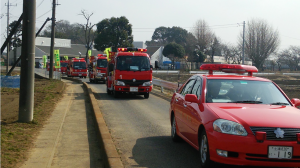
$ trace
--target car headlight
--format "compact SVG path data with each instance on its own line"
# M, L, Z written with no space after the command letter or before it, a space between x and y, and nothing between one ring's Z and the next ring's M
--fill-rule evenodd
M125 86L125 83L121 81L116 80L115 83L115 85L121 86Z
M213 127L215 131L227 134L239 135L243 136L247 136L247 132L242 125L236 122L231 121L222 119L218 119L213 122Z
M151 86L152 85L152 81L147 81L149 82L144 82L142 86Z

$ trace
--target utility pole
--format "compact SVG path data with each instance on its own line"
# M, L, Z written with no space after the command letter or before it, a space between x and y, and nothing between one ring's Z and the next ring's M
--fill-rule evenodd
M244 54L244 47L245 39L244 38L245 34L244 36L245 32L245 21L243 21L243 40L242 53L243 60L242 61L243 66L245 63L244 64L245 59Z
M54 61L53 62L54 57L53 59L54 53L54 46L55 30L55 19L56 21L55 16L56 0L53 0L52 16L52 20L51 35L51 39L50 54L50 62L49 77L51 79L53 79L53 63Z
M36 0L23 0L23 23L22 44L21 55L22 53L21 64L20 88L19 105L19 122L30 122L33 120L34 98L34 74L35 52L35 38L36 4Z
M11 5L9 2L9 0L8 1L7 5L6 3L5 6L7 6L7 39L9 35L9 10L10 6L17 6L17 4L15 5ZM7 62L6 71L8 74L9 60L9 54L10 46L8 41L7 46Z

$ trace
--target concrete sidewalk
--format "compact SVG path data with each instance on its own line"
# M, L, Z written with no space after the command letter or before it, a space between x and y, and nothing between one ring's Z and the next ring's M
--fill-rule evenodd
M69 167L72 168L76 167L81 168L93 167L94 168L103 168L103 160L100 155L101 151L98 139L97 138L97 134L93 117L93 111L87 92L86 94L82 83L78 83L66 80L62 80L67 84L66 90L62 98L57 105L52 115L39 134L33 148L31 149L29 159L20 168L28 168L61 167L65 168Z

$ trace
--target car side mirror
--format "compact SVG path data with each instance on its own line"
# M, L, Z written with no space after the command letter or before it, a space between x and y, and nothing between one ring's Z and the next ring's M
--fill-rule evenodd
M291 99L291 102L296 106L294 107L300 106L300 100L298 98L295 98Z
M194 103L198 103L199 102L197 96L194 94L186 94L185 97L185 101Z

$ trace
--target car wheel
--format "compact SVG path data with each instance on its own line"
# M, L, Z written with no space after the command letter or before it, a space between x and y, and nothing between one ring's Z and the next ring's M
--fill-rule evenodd
M171 137L174 142L179 142L180 140L180 138L177 134L177 127L176 129L177 126L174 114L172 118L172 122L171 125L172 123L171 128Z
M145 93L144 96L144 98L148 99L149 97L149 93Z
M210 160L209 147L208 142L207 135L205 131L206 130L203 130L200 135L199 140L199 149L200 157L201 167L204 168L208 168L213 167L214 163L214 162Z

